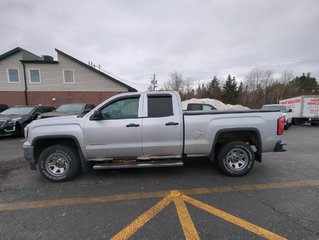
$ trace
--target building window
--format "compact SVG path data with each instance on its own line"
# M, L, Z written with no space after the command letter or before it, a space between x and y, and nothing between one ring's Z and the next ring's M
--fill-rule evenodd
M20 69L7 69L8 82L11 83L20 83L19 70Z
M63 71L64 79L64 83L75 83L74 72L74 70L65 70Z
M41 83L40 70L38 69L29 69L29 82L32 83Z

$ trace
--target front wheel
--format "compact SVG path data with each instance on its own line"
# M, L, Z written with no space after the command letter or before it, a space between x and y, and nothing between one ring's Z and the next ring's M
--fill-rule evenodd
M252 149L247 143L239 141L234 141L226 144L222 147L218 155L218 164L223 173L229 176L242 176L248 173L252 168L254 164L255 160L255 155Z
M39 161L38 164L40 173L46 178L52 181L57 182L65 181L69 180L74 177L77 173L79 169L79 164L77 158L76 150L74 148L58 145L48 146L45 150L43 150L39 157Z

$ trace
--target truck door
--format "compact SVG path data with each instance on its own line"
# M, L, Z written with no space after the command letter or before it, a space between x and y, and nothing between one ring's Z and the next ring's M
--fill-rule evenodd
M95 159L99 160L117 157L136 157L142 155L142 118L139 118L140 112L139 108L142 97L138 94L136 95L124 96L115 99L99 109L99 111L102 115L102 119L96 120L93 119L92 114L87 120L84 128L86 151L89 159Z
M144 156L181 156L182 152L182 128L183 130L181 112L179 111L179 107L176 102L174 102L171 94L160 94L148 94L145 102L143 103L146 105L147 117L143 118L143 131L142 129L143 142L142 147Z

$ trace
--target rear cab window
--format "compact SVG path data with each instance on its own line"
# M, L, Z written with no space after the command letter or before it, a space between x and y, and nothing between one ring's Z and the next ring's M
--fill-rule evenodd
M168 94L148 94L147 96L148 102L147 106L148 115L146 115L150 118L163 117L173 116L174 115L173 108L173 102L172 95Z

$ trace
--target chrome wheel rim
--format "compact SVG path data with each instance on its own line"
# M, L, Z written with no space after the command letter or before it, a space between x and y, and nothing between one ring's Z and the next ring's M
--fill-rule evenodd
M247 152L240 148L235 148L228 152L228 153L226 157L226 161L227 167L234 171L240 171L244 169L247 166L249 158Z
M59 177L65 175L65 174L68 170L70 166L70 163L68 157L63 154L59 153L54 153L50 155L49 155L46 162L45 167L48 173L49 173L54 176Z

